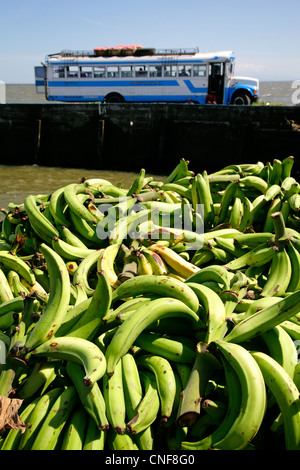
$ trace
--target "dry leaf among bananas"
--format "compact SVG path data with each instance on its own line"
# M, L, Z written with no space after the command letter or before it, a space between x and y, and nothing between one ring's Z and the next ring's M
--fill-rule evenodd
M25 423L21 419L18 414L18 411L23 401L24 400L18 399L12 399L5 396L0 396L0 434L3 433L5 429L12 429L16 430L20 429L22 433L25 431L26 427Z

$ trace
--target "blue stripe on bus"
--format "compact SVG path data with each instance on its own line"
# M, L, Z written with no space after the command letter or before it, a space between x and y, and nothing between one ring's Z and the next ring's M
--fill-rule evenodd
M49 81L48 84L49 87L114 87L112 88L119 87L142 86L179 86L178 80L112 80L114 81L106 80L102 80L100 81Z
M184 80L185 85L187 86L190 91L190 92L195 93L200 93L204 92L207 88L201 87L195 87L190 80Z
M182 103L187 102L187 100L192 96L188 95L173 96L163 95L156 95L146 96L142 95L140 96L124 96L125 101L128 102L177 102ZM100 96L77 96L55 95L48 95L48 101L71 101L86 102L98 102L103 101L105 97L104 95ZM196 99L200 103L204 103L205 96L201 96Z

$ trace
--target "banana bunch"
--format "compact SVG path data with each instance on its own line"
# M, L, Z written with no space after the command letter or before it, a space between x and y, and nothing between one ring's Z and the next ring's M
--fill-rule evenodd
M300 186L292 175L293 156L271 162L229 165L213 173L190 171L188 160L182 159L164 181L156 181L142 169L127 189L99 177L72 183L49 194L29 195L22 204L10 203L1 222L0 251L0 397L13 408L19 406L19 414L0 415L0 450L181 450L300 449L299 358L300 324L300 240L299 210Z

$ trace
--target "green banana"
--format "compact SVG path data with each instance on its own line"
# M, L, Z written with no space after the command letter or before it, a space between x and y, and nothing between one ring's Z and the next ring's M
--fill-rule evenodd
M110 376L107 374L104 375L103 380L103 395L105 400L107 417L112 428L118 434L124 434L126 429L126 411L124 390L123 381L122 365L122 361L118 361L114 369L114 374Z
M22 435L22 431L24 431L24 426L22 426L18 429L10 429L5 437L1 447L1 451L8 450L6 451L18 450L18 446L19 446ZM40 398L40 396L26 406L20 414L19 418L20 422L25 425L30 418L31 414L35 408Z
M37 399L36 404L34 408L26 422L26 431L22 434L18 448L20 450L30 450L33 443L46 416L56 400L61 394L63 390L62 388L55 388L44 394Z
M21 278L23 278L32 286L35 282L35 277L33 272L29 265L22 259L17 255L12 254L8 251L0 250L0 264L7 269L12 270L17 272Z
M137 405L136 415L128 422L126 426L127 432L134 435L146 430L157 418L160 407L160 401L156 383L155 377L153 373L148 371L144 371L140 370L140 378L144 392L144 394L138 406Z
M54 359L68 360L82 364L85 370L85 375L83 381L86 386L90 387L95 382L101 379L106 370L106 360L104 355L100 349L92 342L82 338L74 337L57 337L52 340L51 339L41 344L31 351L30 354L35 357L46 357Z
M82 219L93 224L97 224L97 220L95 218L83 203L77 195L84 193L88 190L88 186L86 182L81 184L71 183L64 187L64 197L70 209L77 215Z
M145 181L145 169L142 168L139 173L134 180L132 184L128 190L127 195L128 196L130 196L134 194L139 194L141 191L144 185Z
M49 274L50 284L50 295L43 314L33 328L27 338L25 345L26 351L30 351L37 346L50 339L53 334L57 331L68 308L70 296L70 278L65 264L62 258L50 247L43 243L40 247L40 251L44 256L46 260Z
M108 430L109 426L109 422L107 418L106 405L104 397L98 382L94 382L90 387L86 387L84 383L85 372L81 365L74 362L68 361L66 365L67 374L68 374L77 392L80 401L84 409L93 421L99 431L103 432Z
M47 363L42 362L34 364L34 365L32 370L21 389L19 390L18 395L23 400L29 399L33 396L39 391L42 396L46 389L53 381L57 375L57 371L56 364L51 362Z
M191 288L181 281L166 275L155 275L151 276L145 275L141 275L127 280L117 287L117 288L113 293L113 302L120 299L145 294L157 294L166 297L172 297L183 302L191 309L195 312L197 312L199 305L198 298Z
M287 290L290 282L292 273L291 264L290 258L284 246L283 248L276 252L271 261L270 268L267 275L267 280L262 289L261 296L283 296Z
M24 205L25 210L29 218L29 220L33 229L37 228L39 232L38 231L38 235L43 232L47 237L51 238L55 236L59 236L59 232L56 228L46 216L41 211L41 207L38 203L37 197L30 195L25 198Z
M172 368L170 362L166 359L160 356L152 355L147 355L137 358L137 367L144 369L149 370L154 373L156 380L157 384L157 388L160 400L160 411L163 422L167 422L170 417L172 412L175 399L176 389L176 385L175 376Z
M89 417L88 420L85 437L84 439L83 446L82 450L104 450L104 447L106 439L106 433L98 428L96 424L96 423L92 417Z
M64 226L69 227L70 221L67 216L68 205L64 197L64 186L56 190L51 194L49 202L49 208L52 216L55 222L60 225Z
M285 438L286 446L286 450L300 450L300 411L299 390L291 377L278 362L265 353L254 351L250 351L250 353L257 363L262 372L265 383L275 397L283 417Z
M264 342L267 346L270 356L279 363L293 380L296 365L297 363L297 352L294 341L288 333L279 325L261 334L260 337Z
M204 339L205 342L210 343L216 336L220 331L220 327L225 323L226 317L226 313L225 306L219 295L215 293L212 289L202 284L194 282L188 282L185 284L193 289L197 296L201 305L204 307L205 318L201 318L203 322L207 329L206 335Z
M181 427L190 427L194 425L200 414L201 410L201 402L207 386L208 380L213 378L215 374L215 371L221 368L218 360L208 351L206 343L201 342L197 344L195 360L185 386L180 396L180 402L178 407L177 420L177 424Z
M198 315L185 304L181 301L170 297L165 297L154 300L138 309L129 316L118 328L107 348L105 356L107 364L107 371L108 375L113 375L115 366L119 360L129 349L134 343L139 334L145 330L145 328L155 321L162 318L172 318L183 317L191 320L192 324L197 324L198 320Z
M173 336L167 335L162 336L161 333L156 333L152 331L142 331L135 340L134 344L149 353L158 355L176 364L178 363L183 364L190 364L194 362L196 352L192 342L189 344L181 338Z
M82 450L84 442L85 433L85 429L87 425L87 414L83 408L78 408L73 411L63 431L63 437L60 449L63 450L68 450L75 451Z
M78 403L79 402L76 390L74 386L68 386L57 398L48 412L42 424L32 445L31 450L54 450L58 442L58 440L62 431L65 427L68 419Z
M85 246L84 248L72 245L64 240L59 238L60 237L53 237L52 242L52 246L55 251L64 259L73 261L74 260L78 260L83 259L90 254L96 251Z
M90 303L83 315L81 315L75 325L64 335L67 337L75 336L89 340L93 339L98 329L103 322L103 319L110 309L112 298L112 289L105 272L103 271L97 271L97 283Z
M212 264L204 267L196 273L193 274L185 280L185 283L197 283L202 284L209 281L214 281L221 284L225 290L230 290L230 278L228 270L222 265L218 265Z
M252 338L259 334L263 333L287 320L300 311L300 291L297 291L279 300L275 303L268 306L257 312L235 325L228 335L223 338L227 342L240 343Z

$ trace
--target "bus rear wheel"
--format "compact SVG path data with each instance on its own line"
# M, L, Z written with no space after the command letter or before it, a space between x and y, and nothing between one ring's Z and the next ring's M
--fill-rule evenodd
M243 91L239 91L234 94L231 101L231 104L236 105L251 105L251 99L249 95L245 92Z
M124 103L125 101L124 97L121 95L117 93L109 93L104 99L105 102L108 103Z

